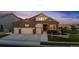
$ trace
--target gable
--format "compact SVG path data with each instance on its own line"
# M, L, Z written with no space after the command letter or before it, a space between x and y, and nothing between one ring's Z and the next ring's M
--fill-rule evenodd
M39 14L34 16L30 18L30 20L35 21L44 21L48 19L48 16L47 16L42 13Z
M15 26L18 24L21 24L25 26L25 24L28 24L33 26L37 23L53 23L54 24L59 23L57 21L41 13L37 15L23 21L19 20L21 21L15 23L16 25ZM20 25L18 25L18 26L19 26Z
M60 23L58 22L54 19L45 15L42 13L39 14L28 19L35 22L36 21L41 22L39 21L44 22L44 21L47 22L49 21L55 23Z
M0 16L0 23L4 24L3 23L5 24L6 23L12 23L20 20L20 18L19 18L13 14L8 14L6 15Z
M36 17L36 21L45 21L49 18L48 17L41 15L40 15Z

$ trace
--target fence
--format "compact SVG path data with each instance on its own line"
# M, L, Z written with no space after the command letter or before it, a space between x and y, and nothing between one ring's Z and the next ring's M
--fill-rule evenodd
M50 36L55 36L65 38L69 38L69 34L65 35L59 35L47 34Z

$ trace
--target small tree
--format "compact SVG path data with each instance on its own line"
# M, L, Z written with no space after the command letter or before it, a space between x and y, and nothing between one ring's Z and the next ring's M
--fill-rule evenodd
M64 34L64 28L62 27L59 28L61 32L61 34Z
M71 25L71 30L76 30L77 28L73 25Z
M67 27L64 27L63 30L67 30Z

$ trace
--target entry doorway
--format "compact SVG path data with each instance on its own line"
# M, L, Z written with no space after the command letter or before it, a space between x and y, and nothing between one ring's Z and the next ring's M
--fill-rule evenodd
M43 24L43 31L47 31L47 24Z

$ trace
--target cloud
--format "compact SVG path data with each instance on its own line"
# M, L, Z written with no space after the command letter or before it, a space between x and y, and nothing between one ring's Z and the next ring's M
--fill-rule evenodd
M49 16L55 19L59 22L65 24L79 24L79 14L69 14L69 16L66 12L66 14L63 12L64 13L60 12L50 12Z
M13 13L19 17L24 18L22 19L27 18L29 18L40 13L43 13L50 17L51 17L61 23L66 24L79 24L79 12L78 11L76 12L72 11L74 12L69 12L65 11L61 12L63 11L59 12L61 11L0 11L0 16L2 14L9 13ZM78 13L77 14L77 12L78 12Z

